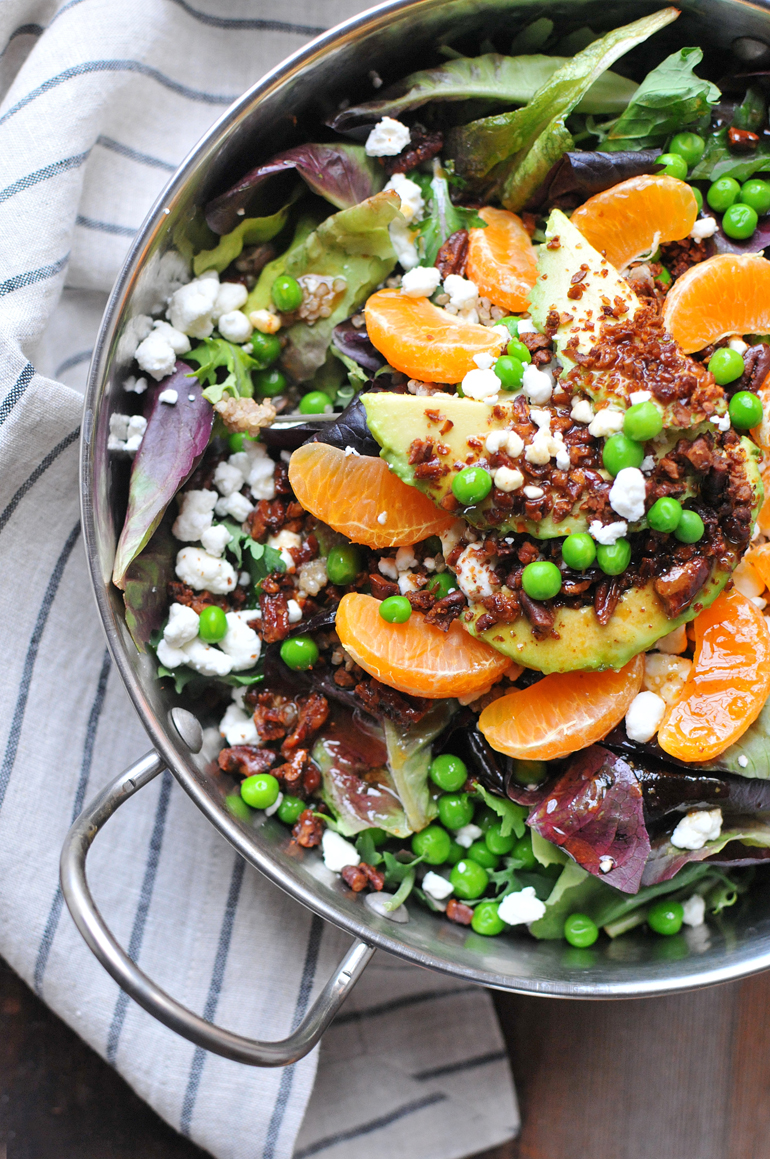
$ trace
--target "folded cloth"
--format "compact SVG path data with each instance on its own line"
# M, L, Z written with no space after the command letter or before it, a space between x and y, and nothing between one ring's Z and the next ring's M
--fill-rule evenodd
M248 1068L203 1052L161 1026L124 995L92 957L64 910L56 870L63 836L86 800L149 745L110 661L90 595L79 524L76 468L82 387L102 308L131 238L169 175L212 120L265 71L312 36L358 10L357 0L299 0L289 12L275 0L67 0L5 0L0 7L0 546L0 620L4 629L0 680L0 953L170 1124L222 1159L286 1159L310 1155L341 1159L354 1156L451 1159L494 1146L514 1135L519 1121L511 1077L489 994L378 954L320 1050L283 1071ZM237 858L166 772L120 811L90 855L90 875L96 899L117 937L150 976L205 1017L248 1035L280 1039L296 1025L350 941L293 901Z

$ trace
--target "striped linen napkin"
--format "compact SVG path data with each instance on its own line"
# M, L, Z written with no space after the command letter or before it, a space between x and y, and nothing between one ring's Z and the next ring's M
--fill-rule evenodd
M515 1135L519 1115L503 1043L488 993L378 954L319 1050L283 1071L248 1068L208 1054L173 1034L128 1000L88 952L63 906L56 875L61 840L85 801L149 745L111 663L91 599L79 524L76 465L82 390L99 319L131 238L158 192L190 147L235 97L304 41L358 11L358 0L299 0L289 9L273 0L30 0L2 0L0 17L0 621L3 626L0 705L0 953L170 1124L222 1159L303 1159L308 1156L422 1159L451 1159L491 1147ZM300 906L239 860L166 772L121 810L94 848L88 864L97 902L119 940L153 978L203 1016L254 1037L280 1038L296 1025L350 941Z

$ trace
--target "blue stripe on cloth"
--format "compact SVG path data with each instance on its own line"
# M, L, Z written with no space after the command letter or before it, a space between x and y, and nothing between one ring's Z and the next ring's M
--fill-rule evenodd
M0 118L0 126L38 97L77 76L109 72L134 72L154 80L166 88L187 99L214 105L229 105L236 99L236 95L213 94L184 85L166 76L158 70L139 61L128 59L86 61L69 68L44 82L23 97Z
M82 810L91 770L97 729L105 701L108 680L111 668L111 659L109 651L105 649L94 698L89 715L82 754L80 772L70 819L73 823ZM63 897L60 886L57 884L54 896L39 947L34 972L33 983L36 993L41 994L44 975L57 929L63 906Z
M172 778L168 770L163 771L161 786L137 909L135 915L127 952L132 961L136 962L140 954L159 863L171 792ZM129 997L127 993L121 990L118 996L107 1038L106 1053L107 1059L111 1064L115 1063L120 1039L128 1007Z
M302 976L292 1023L292 1031L296 1029L305 1015L314 982L324 925L322 919L314 914L311 924ZM274 1159L282 1125L291 1092L295 1070L295 1063L282 1070L277 1097L268 1127L262 1159Z
M79 521L70 533L56 563L46 588L26 654L20 683L3 760L0 766L0 810L2 808L9 781L13 771L25 715L31 682L42 636L67 563L80 533Z
M0 533L1 533L21 501L38 480L60 455L65 450L79 437L80 428L78 427L71 432L47 455L18 489L4 509L0 514Z
M79 352L65 359L54 371L54 377L58 379L63 374L67 371L84 362L89 361L93 353L93 349L83 351Z
M17 290L37 283L48 278L55 276L63 270L69 260L70 253L53 263L15 276L0 283L0 297L4 296Z
M440 1102L446 1101L448 1096L442 1092L437 1092L405 1105L389 1113L362 1125L319 1140L300 1150L294 1152L293 1159L305 1159L342 1142L349 1141L370 1134L421 1110Z
M236 855L223 917L209 989L203 1013L204 1020L212 1023L215 1017L231 942L236 912L244 874L245 863L242 858ZM201 1047L196 1046L191 1065L180 1118L180 1133L189 1138L191 1124L207 1052Z
M506 1059L508 1055L506 1049L493 1052L437 1067L413 1074L412 1078L418 1081L425 1081L488 1065Z
M89 229L121 236L133 237L137 232L136 228L102 221L78 214L76 218L76 225Z
M171 172L175 172L177 165L138 151L109 137L101 135L96 139L96 144L117 154L137 163Z
M28 386L35 374L35 369L29 361L22 370L14 385L0 403L0 426L5 422L18 402L23 396Z
M44 28L40 25L32 23L28 23L17 27L10 35L7 42L0 55L0 60L5 53L12 42L20 36L25 35L39 36L43 34Z
M90 150L62 159L19 179L0 191L0 204L6 201L17 193L21 192L60 174L80 167L89 156Z
M214 27L231 30L252 30L286 32L311 37L317 36L327 31L326 27L309 26L262 18L238 18L222 17L197 10L184 0L172 0L188 14L200 22Z

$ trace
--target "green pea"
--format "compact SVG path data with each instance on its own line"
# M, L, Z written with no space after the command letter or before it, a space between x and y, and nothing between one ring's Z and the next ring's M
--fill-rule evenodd
M588 533L573 533L566 538L562 545L562 557L566 565L574 570L582 571L591 566L596 558L596 544Z
M762 421L763 415L762 403L757 395L750 391L739 391L731 399L729 405L729 413L732 426L738 429L749 429L756 426Z
M276 335L265 334L255 329L252 335L251 342L252 356L260 365L260 369L266 369L276 361L281 352L281 343Z
M647 514L648 525L654 530L664 533L669 533L675 531L682 517L682 508L680 503L672 497L660 497L653 505Z
M487 830L484 836L484 841L487 847L493 854L501 856L509 854L513 848L516 842L515 834L511 833L503 837L501 832L502 826L502 821L498 821Z
M379 605L379 614L382 619L389 623L404 623L410 618L412 610L409 601L405 596L393 596L385 598Z
M479 840L472 843L468 849L466 856L487 870L493 870L497 868L499 864L499 858L489 849L484 840Z
M284 313L289 313L299 308L303 299L303 290L298 281L289 275L284 274L278 276L273 283L271 293L272 299L278 311Z
M334 585L345 586L352 583L361 571L363 566L360 551L355 545L349 544L332 548L329 552L327 559L327 573L329 581Z
M455 865L466 856L466 851L463 846L453 839L450 842L450 848L446 858L445 859L445 863Z
M507 355L515 359L524 364L529 364L532 360L532 356L527 346L517 337L512 339L507 348Z
M236 453L242 452L250 442L254 441L242 432L236 432L228 436L228 445L231 452Z
M651 399L631 406L624 415L623 433L629 438L639 443L643 443L657 436L663 429L663 417L659 408Z
M451 842L450 837L446 830L435 824L431 824L420 832L413 835L411 844L412 852L417 856L422 857L427 864L434 865L440 865L446 862L450 851Z
M562 578L561 573L556 565L549 561L535 561L525 566L522 575L522 586L526 594L531 598L537 600L547 600L558 594L562 585Z
M705 150L705 139L695 132L680 132L673 137L670 143L669 151L682 157L688 168L694 167L701 158Z
M690 186L692 192L695 197L697 205L698 213L701 214L703 207L703 196L701 191L698 187L694 186Z
M456 792L464 786L468 776L467 768L464 762L458 757L451 754L441 754L432 760L429 770L430 778L438 787L446 792Z
M630 438L624 433L618 432L607 438L603 450L603 464L606 470L614 477L623 469L629 467L640 467L644 457L644 449L643 445Z
M665 267L661 267L660 273L657 276L656 280L667 286L671 285L672 279L670 272Z
M755 178L743 183L738 201L753 208L758 215L765 215L770 209L770 183L764 180Z
M689 166L686 160L679 153L673 152L661 154L656 160L656 165L662 165L664 174L683 181L686 178Z
M453 591L458 590L458 585L455 577L450 571L445 571L434 576L428 584L426 590L434 595L435 599L438 600L443 598Z
M249 822L253 816L253 812L246 804L240 794L231 793L225 797L225 806L232 815L245 822Z
M564 927L564 937L569 944L577 948L586 948L594 944L598 937L598 928L594 921L585 914L576 913L571 915L566 919Z
M738 240L743 240L751 238L756 230L758 223L758 214L749 204L735 203L724 212L722 220L722 229L727 236Z
M548 762L536 760L514 759L512 763L512 774L515 781L520 784L527 786L540 783L549 776Z
M332 400L327 394L322 391L311 391L304 395L300 401L299 406L300 413L305 414L318 414L329 413L333 408Z
M462 859L454 866L450 874L450 881L457 897L463 900L471 900L481 896L487 888L489 880L486 870L473 859Z
M518 337L518 325L520 318L515 315L509 315L497 320L496 325L505 327L514 339Z
M462 505L467 506L478 504L486 498L492 487L492 478L489 472L480 467L466 467L457 474L452 483L452 490L455 497Z
M280 394L285 390L287 383L285 376L278 369L273 368L268 370L259 371L254 373L252 379L256 393L262 397L274 397Z
M311 636L300 635L289 638L282 643L280 651L281 658L290 669L300 671L311 669L318 660L320 651Z
M497 359L492 369L499 379L503 390L513 391L518 389L522 384L524 368L522 362L516 358L505 355Z
M651 905L647 915L647 923L654 932L660 935L669 937L678 933L683 923L684 911L681 903L663 899Z
M619 538L614 545L597 545L597 562L604 573L610 575L618 575L625 571L631 561L631 547L629 541L624 538Z
M289 826L293 826L296 822L301 814L307 806L305 801L297 797L289 795L285 795L278 809L276 814L281 822Z
M212 605L203 609L199 618L199 637L207 643L215 643L223 639L227 632L228 626L225 612L218 606Z
M493 901L486 901L478 904L474 909L471 926L475 933L487 936L497 936L505 930L505 924L499 916L497 903Z
M713 354L708 363L708 369L712 373L717 384L723 386L733 382L743 374L745 369L744 359L741 354L729 347L722 347Z
M386 843L389 839L389 834L381 828L377 827L372 827L366 830L366 831L370 836L376 848L378 848Z
M734 179L729 177L723 177L712 183L707 192L706 199L710 207L717 212L725 212L737 199L741 190L739 183Z
M466 793L446 793L438 799L438 813L440 822L448 829L457 830L470 823L473 817L474 805Z
M479 826L484 834L497 823L500 819L498 814L488 806L483 806L475 818L475 823Z
M681 519L674 533L675 537L681 542L686 543L693 543L699 541L702 537L705 530L703 520L697 512L689 510L683 510Z
M268 773L262 773L247 777L241 784L241 795L246 804L257 809L265 809L274 804L278 797L280 790L279 782L274 776Z
M532 845L531 831L527 829L524 835L519 839L515 843L512 850L512 856L516 859L522 862L521 868L529 873L536 868L537 864Z

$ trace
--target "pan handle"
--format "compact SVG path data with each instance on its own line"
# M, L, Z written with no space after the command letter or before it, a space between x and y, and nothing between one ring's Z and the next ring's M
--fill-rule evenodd
M87 882L85 868L87 854L100 829L126 800L160 773L166 767L161 757L153 751L145 755L108 785L83 811L73 824L65 840L60 861L60 878L63 895L76 926L95 956L120 986L140 1005L158 1020L196 1045L226 1058L253 1066L286 1066L304 1057L318 1042L372 956L374 948L359 940L355 942L299 1026L285 1039L275 1042L265 1042L249 1039L209 1023L173 999L143 973L120 946L105 923L94 901Z

